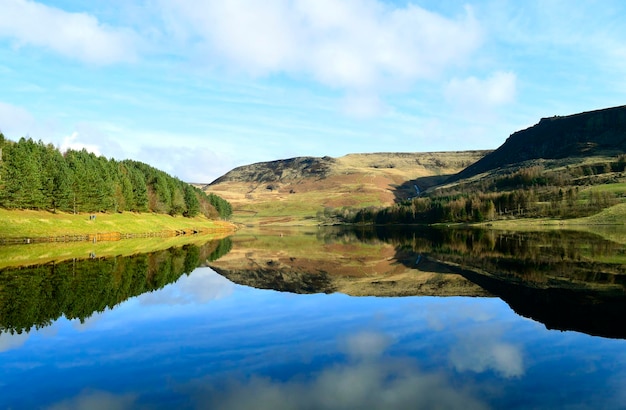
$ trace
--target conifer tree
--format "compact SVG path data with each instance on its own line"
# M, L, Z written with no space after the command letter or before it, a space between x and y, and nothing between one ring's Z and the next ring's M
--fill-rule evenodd
M3 173L2 178L4 185L1 196L2 206L6 208L31 209L40 208L43 202L43 196L42 192L40 158L36 145L31 139L22 138L17 144L10 144L3 149Z
M193 217L197 215L200 211L200 205L195 188L188 184L184 184L184 197L186 208L186 212L185 210L184 216L189 217Z

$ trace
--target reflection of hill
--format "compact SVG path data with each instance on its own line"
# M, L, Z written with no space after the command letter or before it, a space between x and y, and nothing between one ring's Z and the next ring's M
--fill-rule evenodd
M486 292L441 264L422 261L417 266L405 267L398 258L408 258L415 262L416 258L411 254L397 256L395 246L379 240L365 241L358 240L354 235L332 234L326 236L310 234L282 235L270 232L258 235L237 234L233 239L233 249L228 255L210 264L213 269L233 282L258 288L271 289L296 293L329 293L338 292L355 296L406 296L411 295L464 296L489 296Z
M558 231L550 232L511 233L474 230L430 230L413 232L410 238L400 234L393 235L394 240L405 254L408 249L438 261L457 273L504 300L519 314L542 322L549 328L564 330L575 330L590 334L608 337L626 338L626 326L621 315L626 309L626 267L623 263L624 246L587 233Z
M420 227L390 228L368 228L356 230L318 230L307 234L268 232L255 235L239 233L233 238L233 249L227 256L209 264L212 268L235 283L261 288L298 293L339 292L350 295L393 296L499 296L519 314L542 322L549 328L578 331L599 336L626 338L626 326L621 316L626 309L626 258L624 246L590 233L563 231L537 232L502 232L471 229L433 229Z
M177 280L182 274L191 272L201 263L215 259L228 252L230 245L230 239L224 239L217 241L211 241L202 246L191 245L143 254L62 262L0 270L0 330L21 333L30 329L34 326L38 328L46 326L63 315L69 319L77 318L82 321L96 312L100 312L112 307L132 297L161 288Z
M513 310L520 315L542 322L548 329L569 330L574 330L597 336L626 339L626 325L624 324L623 313L626 309L626 296L623 288L615 287L595 289L591 287L576 290L558 287L549 287L539 288L505 280L466 269L462 269L457 272L487 290L498 296L510 305Z

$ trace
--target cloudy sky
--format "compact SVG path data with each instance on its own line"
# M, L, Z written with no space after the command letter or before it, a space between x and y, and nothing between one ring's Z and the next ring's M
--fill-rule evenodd
M84 148L110 158L141 160L190 182L209 182L236 166L297 156L336 156L365 152L416 152L498 148L511 133L536 123L541 117L568 114L626 104L626 1L448 0L92 0L58 0L54 1L0 0L0 129L10 140L28 136L62 148Z

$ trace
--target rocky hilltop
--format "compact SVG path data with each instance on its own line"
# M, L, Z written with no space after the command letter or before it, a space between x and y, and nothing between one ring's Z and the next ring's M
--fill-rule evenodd
M458 180L471 177L482 173L513 164L536 159L555 159L576 158L605 155L615 155L626 152L626 106L620 106L606 109L592 111L566 116L556 116L542 119L534 126L514 133L497 149L451 178L451 180Z
M306 179L320 179L339 174L353 174L368 170L374 173L379 170L378 174L396 174L401 175L405 172L412 172L417 175L423 176L444 175L455 169L463 169L491 151L487 150L476 150L474 151L451 152L407 153L372 153L350 154L338 158L326 157L298 157L258 163L237 167L210 183L206 188L229 182L263 183L270 182L291 182Z
M214 181L209 185L215 185L227 182L255 182L259 183L270 182L290 182L299 180L305 178L325 178L331 171L332 167L337 161L330 157L297 157L295 158L278 160L274 161L258 163L237 167Z

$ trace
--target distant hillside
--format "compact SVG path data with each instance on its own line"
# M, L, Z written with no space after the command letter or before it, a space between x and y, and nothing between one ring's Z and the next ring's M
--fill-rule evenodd
M329 208L380 206L388 206L400 200L416 195L416 186L421 190L440 183L481 158L491 151L466 151L462 152L350 154L339 158L323 157L302 157L252 164L236 168L204 187L205 192L217 194L232 203L235 219L242 221L249 220L256 223L260 217L273 223L283 223L315 217L317 213Z
M584 218L598 214L594 223L624 223L623 207L626 202L626 105L561 117L542 118L538 124L511 135L502 146L417 198L383 209L364 209L354 214L345 212L340 215L347 222L382 224L401 224L466 223L527 218L575 219L580 223Z
M615 155L626 152L626 106L621 106L592 111L566 116L558 116L547 118L542 118L539 123L527 129L516 132L509 137L502 146L454 176L449 181L454 181L474 176L500 167L535 159L558 159L607 155Z

